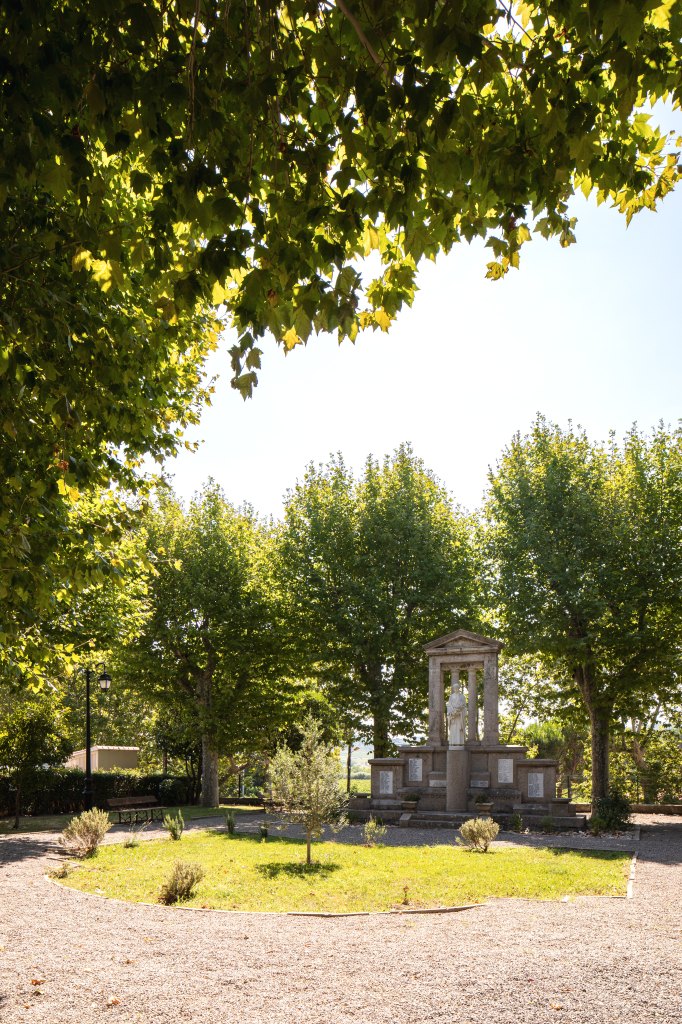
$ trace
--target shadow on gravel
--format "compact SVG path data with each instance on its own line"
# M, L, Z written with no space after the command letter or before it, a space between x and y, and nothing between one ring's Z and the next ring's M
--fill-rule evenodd
M48 854L62 854L63 850L54 839L39 839L29 836L24 835L13 837L0 837L0 864L12 864L26 860L40 858Z
M682 863L682 821L641 825L641 847L639 851L639 860L662 864L678 865Z

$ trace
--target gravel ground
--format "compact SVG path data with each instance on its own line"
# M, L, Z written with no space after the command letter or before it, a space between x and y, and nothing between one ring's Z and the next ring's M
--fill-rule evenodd
M581 897L569 903L503 900L456 914L323 918L184 911L118 903L63 888L44 879L44 872L60 859L52 836L41 834L0 838L0 1023L79 1024L111 1020L112 1024L177 1024L184 1021L229 1024L420 1024L442 1020L455 1023L538 1024L579 1021L591 1024L679 1024L682 1019L682 820L645 816L639 843L627 836L610 842L577 836L570 844L638 850L634 899ZM391 828L387 839L392 843L444 842L454 833ZM528 843L538 838L504 836L505 840ZM348 829L347 840L357 841L360 829ZM120 840L122 830L115 830L110 841ZM550 840L569 845L564 836Z

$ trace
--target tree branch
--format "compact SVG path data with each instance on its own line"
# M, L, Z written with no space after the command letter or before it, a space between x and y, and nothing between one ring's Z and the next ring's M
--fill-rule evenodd
M353 28L359 40L373 61L381 70L386 77L390 80L391 77L388 68L379 56L364 32L360 24L348 7L344 0L335 0L335 5L345 16ZM332 6L328 2L327 6Z

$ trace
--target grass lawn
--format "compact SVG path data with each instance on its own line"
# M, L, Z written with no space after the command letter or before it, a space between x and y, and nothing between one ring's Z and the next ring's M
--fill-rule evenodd
M62 883L79 890L136 902L156 902L158 890L176 860L200 862L206 873L188 906L253 911L329 911L388 910L399 907L433 907L479 902L489 897L520 897L552 899L581 894L624 895L630 855L622 852L570 851L546 848L494 847L486 854L471 853L452 844L429 847L364 847L331 842L314 843L313 852L316 863L306 870L303 841L275 837L263 842L254 837L212 832L186 834L179 843L170 840L146 841L129 850L118 844L102 847L94 858L83 862Z
M20 819L20 826L18 830L13 829L14 818L0 819L0 835L40 832L61 832L71 820L74 815L64 815L38 816L32 817L23 815ZM257 807L225 804L218 807L209 808L192 805L181 807L185 822L201 818L220 816L222 818L226 810L230 808L241 814L253 814L262 812L262 807ZM111 811L109 816L112 823L118 823L118 814ZM169 807L168 812L177 813L177 806Z

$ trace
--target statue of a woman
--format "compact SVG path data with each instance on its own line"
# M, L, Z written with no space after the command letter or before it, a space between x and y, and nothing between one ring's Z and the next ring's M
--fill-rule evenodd
M452 691L448 700L447 707L448 738L450 746L461 746L465 743L466 698L458 687Z

